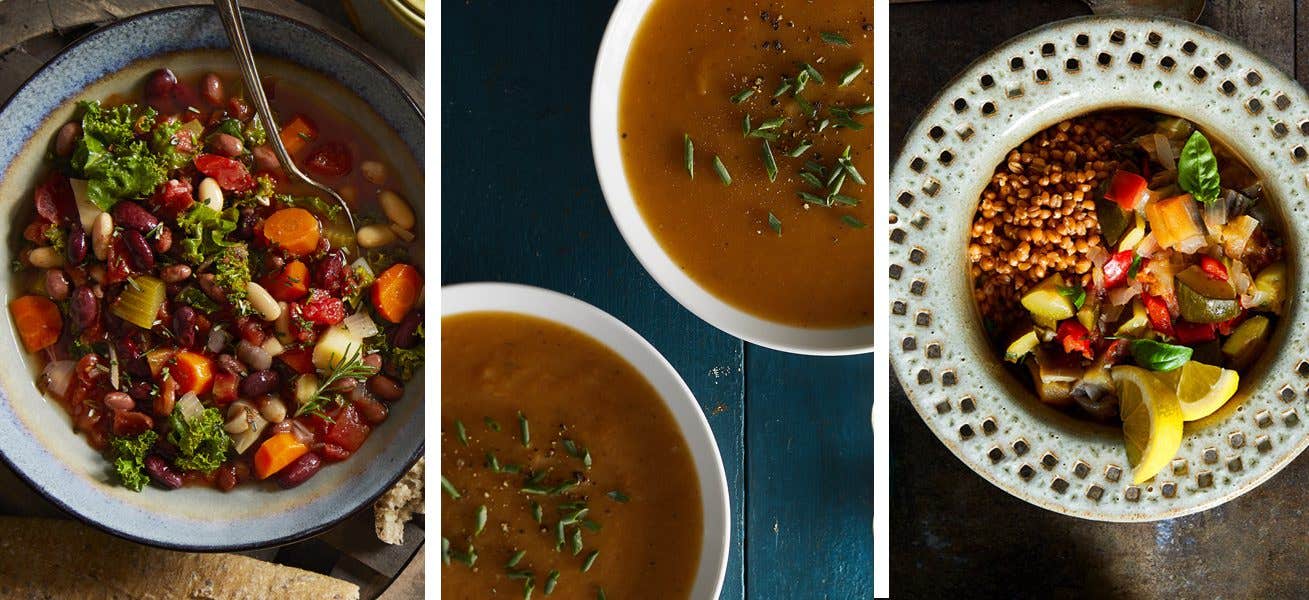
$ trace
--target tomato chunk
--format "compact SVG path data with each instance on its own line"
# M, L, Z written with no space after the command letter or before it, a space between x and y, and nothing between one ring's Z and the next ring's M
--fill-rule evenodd
M1132 210L1136 209L1148 186L1147 182L1142 176L1126 171L1118 170L1114 175L1110 182L1105 194L1105 198L1116 203L1125 210Z
M328 430L324 442L335 444L350 452L354 452L363 444L372 429L361 420L358 413L353 404L347 404L338 412Z
M349 173L353 168L353 157L351 151L345 144L333 141L323 144L310 155L305 164L306 168L313 173L327 177L340 177Z
M242 163L233 159L213 154L201 154L194 159L194 165L200 172L214 179L223 190L238 192L246 192L253 189L256 183L254 178Z

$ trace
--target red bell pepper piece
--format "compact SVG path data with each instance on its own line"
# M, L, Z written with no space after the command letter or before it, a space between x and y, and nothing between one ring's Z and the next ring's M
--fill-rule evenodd
M1125 210L1135 210L1148 185L1147 181L1141 176L1127 171L1119 170L1113 175L1105 194L1105 198L1116 203Z
M1056 332L1056 338L1062 345L1065 352L1069 353L1078 352L1088 359L1093 358L1093 354L1088 329L1075 319L1068 319L1059 323Z
M1152 326L1155 330L1170 336L1174 336L1175 334L1173 323L1166 301L1160 297L1147 294L1142 294L1143 302L1146 309L1149 320Z
M1223 263L1217 259L1206 255L1201 255L1199 266L1206 276L1212 279L1224 281L1228 280L1228 273L1227 269Z
M1215 324L1209 323L1176 322L1174 325L1176 339L1183 344L1189 344L1207 342L1215 340L1217 335Z
M1104 276L1104 285L1106 290L1115 288L1125 284L1134 258L1134 251L1130 250L1125 250L1113 254L1107 262L1103 265L1102 269Z
M1245 311L1243 311L1235 317L1227 321L1221 322L1216 324L1216 328L1218 333L1225 336L1231 334L1239 324L1245 320L1248 315Z

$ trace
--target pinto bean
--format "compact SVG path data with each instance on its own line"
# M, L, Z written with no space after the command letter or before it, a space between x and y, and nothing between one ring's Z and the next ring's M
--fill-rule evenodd
M119 201L112 209L112 214L115 224L126 229L134 230L144 234L154 229L159 223L158 218L133 201Z
M72 294L69 307L72 316L78 327L84 329L92 326L97 320L99 316L99 303L90 287L83 286L76 289Z
M160 271L160 279L166 283L178 283L183 281L190 277L192 273L191 267L185 264L176 264L163 267Z
M242 380L240 387L240 391L243 396L251 398L259 397L265 395L275 392L280 382L280 377L276 371L266 369L252 372Z
M211 106L223 106L225 98L223 82L219 76L213 73L207 73L202 78L200 87L201 95Z
M170 415L174 409L178 385L174 379L170 376L165 378L160 386L160 393L154 398L153 407L153 411L157 416L164 417Z
M80 123L76 121L70 121L62 126L57 133L55 143L55 152L57 156L64 157L70 157L74 151L79 140L82 136L82 128Z
M218 133L209 138L208 143L209 150L215 153L226 157L233 158L239 157L245 150L244 145L241 139L226 133Z
M182 477L171 467L166 462L162 457L152 454L144 458L144 466L147 472L154 481L162 486L171 489L176 489L181 487L183 483Z
M61 269L50 269L45 272L44 286L47 294L52 300L61 301L68 299L70 294L71 287L69 279L66 273Z
M167 253L171 248L173 241L172 230L166 225L161 225L156 232L154 242L154 248L157 254L162 254Z
M206 273L198 276L197 280L202 291L213 300L222 303L226 303L227 299L225 294L221 288L217 285L214 274L210 273Z
M126 393L120 392L110 392L105 395L103 399L104 405L111 409L130 411L135 407L135 401L131 396Z
M115 410L111 429L116 436L131 437L153 428L153 418L143 413L131 410ZM131 401L130 396L126 400Z
M270 147L266 145L263 145L253 148L252 153L256 170L277 173L282 172L282 166L276 155L275 151Z
M154 250L150 246L141 232L131 229L123 230L122 237L128 251L128 258L133 268L139 271L149 271L153 269L155 262Z
M285 489L296 487L316 474L322 466L322 460L315 452L309 452L292 462L281 471L277 479L279 486Z
M389 402L393 402L398 400L403 396L404 390L403 385L394 379L386 375L378 374L369 378L368 383L368 388L372 393Z
M217 365L220 370L232 375L244 376L247 372L245 366L236 358L230 354L220 354L217 359Z
M376 425L386 420L389 412L387 405L379 401L361 385L346 396L355 408L361 418L370 425Z

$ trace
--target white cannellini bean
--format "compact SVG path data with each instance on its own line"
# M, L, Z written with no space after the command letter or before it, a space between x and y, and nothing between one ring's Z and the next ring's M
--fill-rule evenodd
M255 412L255 407L250 401L243 399L238 399L229 405L227 410L226 415L229 420L239 415L245 415L249 412Z
M233 435L239 434L249 430L249 421L246 415L242 412L228 420L224 427L226 432Z
M278 397L270 395L261 400L260 409L260 413L264 419L271 423L280 423L286 418L287 412L287 407Z
M102 261L107 260L108 251L111 244L113 232L114 224L112 216L107 212L102 212L93 220L90 232L90 239L94 256L98 260Z
M199 201L215 211L222 212L224 205L224 198L222 190L218 183L213 178L207 177L199 185L197 189L199 197Z
M247 283L247 297L250 302L252 307L267 321L275 321L280 317L283 312L282 307L263 286L252 281Z
M369 182L379 186L385 184L387 177L387 170L384 164L376 161L369 160L361 163L360 168L363 175Z
M356 238L357 243L362 247L368 249L381 247L392 243L397 239L395 234L387 225L373 224L362 227L358 230Z
M289 306L286 302L280 301L278 303L280 314L274 325L274 329L276 334L276 338L285 343L289 343L291 338L290 333L290 319Z
M45 269L61 267L64 263L64 259L62 254L50 246L44 246L33 249L28 255L28 259L31 264L36 267Z
M415 234L392 223L389 227L396 235L399 238L407 243L413 242L416 238Z
M406 200L398 194L390 190L382 190L379 194L379 202L384 213L393 223L406 230L413 229L416 222L414 211Z

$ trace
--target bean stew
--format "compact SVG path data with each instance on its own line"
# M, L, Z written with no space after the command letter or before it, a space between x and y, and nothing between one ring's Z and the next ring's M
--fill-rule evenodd
M182 76L162 68L151 73L135 95L80 102L74 119L60 127L45 158L49 171L33 191L31 221L23 228L10 311L22 345L44 366L39 386L69 413L73 428L108 459L119 484L138 492L150 483L165 489L204 484L228 491L241 483L274 480L284 489L300 485L325 466L351 457L383 421L423 362L423 278L416 260L417 221L411 204L387 182L395 179L380 149L349 120L300 91L267 78L263 83L281 130L268 130L248 105L238 76L213 72ZM312 188L288 181L266 140L278 134L301 169L340 192L360 225L354 232L335 203L312 194Z

